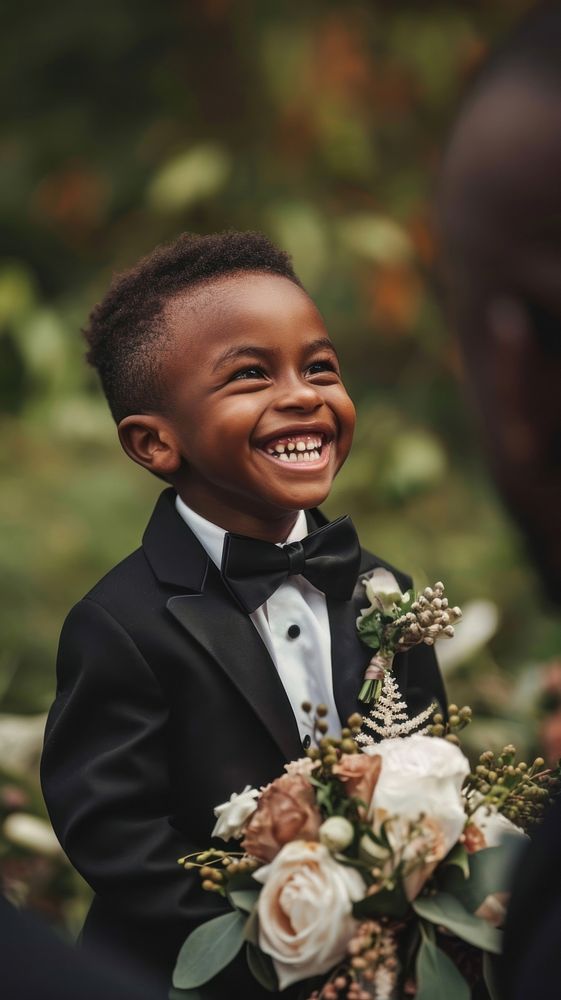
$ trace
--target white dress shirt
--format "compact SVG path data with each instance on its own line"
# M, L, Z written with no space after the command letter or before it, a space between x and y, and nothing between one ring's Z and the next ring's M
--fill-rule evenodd
M311 735L310 721L301 708L302 702L309 701L314 707L322 703L328 707L327 721L330 735L339 735L341 725L335 704L333 691L331 655L331 635L325 595L299 574L288 578L265 603L249 615L274 663L292 707L301 738ZM177 496L176 509L195 535L217 568L221 567L225 530L192 510ZM295 525L285 542L301 541L308 533L305 512L300 510ZM289 626L298 626L299 634L292 639L288 634Z

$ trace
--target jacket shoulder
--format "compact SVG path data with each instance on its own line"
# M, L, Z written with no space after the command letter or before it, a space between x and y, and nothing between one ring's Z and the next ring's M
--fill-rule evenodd
M118 621L136 620L146 607L155 607L161 603L161 588L151 569L143 549L138 548L111 569L86 593L78 605L95 604L100 606Z
M394 575L403 593L412 587L413 582L411 576L405 572L397 568L392 564L373 553L361 547L361 555L360 574L367 574L377 568L382 568L387 570Z

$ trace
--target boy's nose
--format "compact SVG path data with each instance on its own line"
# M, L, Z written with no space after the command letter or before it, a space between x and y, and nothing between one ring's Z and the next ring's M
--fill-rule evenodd
M315 409L322 405L323 401L323 397L316 386L300 379L294 379L288 384L283 385L279 390L276 401L276 405L278 409L294 409L310 411Z

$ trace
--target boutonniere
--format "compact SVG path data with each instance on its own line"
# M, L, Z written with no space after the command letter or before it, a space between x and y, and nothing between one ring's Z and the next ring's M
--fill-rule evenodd
M462 618L460 607L450 607L441 581L427 588L413 599L410 591L403 593L394 575L384 568L378 568L362 581L370 606L362 610L357 620L357 630L362 641L375 651L365 673L358 699L371 710L366 725L384 738L388 736L387 727L401 724L406 725L408 733L417 729L436 709L435 703L414 719L409 719L406 704L402 701L393 673L393 664L396 653L403 652L421 643L432 646L441 637L454 637L454 625ZM388 726L383 722L386 716Z

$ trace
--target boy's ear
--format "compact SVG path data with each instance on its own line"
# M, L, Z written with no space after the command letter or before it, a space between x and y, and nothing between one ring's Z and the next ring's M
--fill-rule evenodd
M122 419L118 425L118 435L123 449L132 460L160 477L168 478L174 476L182 466L182 456L175 436L165 417L158 415L142 415L129 415Z

